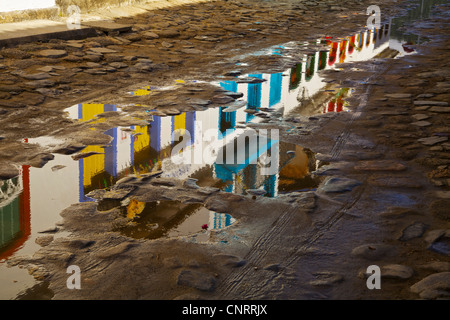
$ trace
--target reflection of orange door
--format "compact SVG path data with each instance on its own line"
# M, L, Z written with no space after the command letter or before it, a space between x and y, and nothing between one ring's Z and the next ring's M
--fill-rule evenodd
M30 166L22 166L22 182L23 190L19 196L19 202L18 211L13 214L18 215L19 221L19 230L11 241L7 245L0 249L0 260L6 259L13 255L16 251L22 247L29 237L31 233L31 226L30 203L30 189L29 170Z
M330 66L334 64L336 60L338 48L338 43L334 42L331 45L330 53L329 56L328 63Z
M347 40L345 40L340 43L340 46L339 51L340 49L339 56L339 62L342 63L345 61L346 55Z

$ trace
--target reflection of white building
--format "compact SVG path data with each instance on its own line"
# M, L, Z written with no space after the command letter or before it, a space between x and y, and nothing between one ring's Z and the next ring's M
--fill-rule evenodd
M55 0L13 0L15 1L7 0L3 0L1 1L0 2L0 12L6 12L24 10L49 8L55 6Z

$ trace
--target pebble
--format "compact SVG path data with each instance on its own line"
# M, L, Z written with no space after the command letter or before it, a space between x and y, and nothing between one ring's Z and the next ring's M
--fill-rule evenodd
M393 264L389 265L383 266L379 269L381 269L381 277L383 278L394 279L405 280L410 278L414 275L414 271L411 267L403 265L397 264Z
M41 231L38 231L38 233L55 233L59 231L59 228L57 227L50 227L52 228L45 229Z
M418 139L419 142L425 145L431 146L441 142L444 142L448 140L448 137L443 136L445 137L431 136L433 137L429 137Z
M42 72L41 73L29 74L21 74L20 76L26 79L31 80L42 80L46 79L51 78L51 75L47 74L49 73Z
M59 50L49 49L47 50L43 50L38 52L38 55L48 58L59 58L63 57L67 55L67 51L63 50Z
M89 50L94 53L106 54L109 53L117 53L117 51L115 50L110 49L102 47L96 47L94 48L90 48Z
M431 125L433 124L427 121L416 121L418 122L414 122L410 124L420 127L426 127Z
M389 98L398 99L402 99L411 98L412 96L412 94L406 93L396 93L392 94L386 94L385 97Z
M158 36L161 38L175 38L179 36L180 34L177 30L173 30L170 29L166 30L158 31Z
M129 66L125 63L121 62L113 62L109 64L112 67L118 69L125 68Z
M418 282L411 286L410 289L413 293L419 294L420 297L424 299L431 299L444 298L450 297L450 272L443 272L430 275Z
M448 106L448 102L442 101L423 100L422 100L417 100L419 101L414 101L413 104L417 106Z
M107 259L112 258L124 253L130 249L131 247L135 246L135 244L128 242L124 242L122 243L117 245L111 248L104 250L96 254L96 257L100 259Z
M350 191L355 187L360 185L363 184L359 181L352 179L346 178L332 177L325 182L323 186L320 187L320 191L321 190L327 193L336 193Z
M402 231L402 234L399 238L400 241L408 241L415 238L419 238L424 234L428 227L428 225L424 224L421 222L415 222L407 227Z
M262 189L247 189L246 192L251 195L254 196L262 196L266 194L267 192L266 190Z
M235 101L236 100L232 97L228 95L217 95L212 97L212 103L219 104L225 104L230 103Z
M226 254L216 254L212 256L214 260L224 266L231 267L235 268L243 266L246 264L246 261L239 257L234 255Z
M367 161L362 161L357 164L354 168L355 170L368 171L401 171L406 169L406 167L402 164L396 161L390 160L371 160Z
M379 260L388 257L395 256L397 253L396 247L390 245L380 244L368 244L362 245L357 247L352 250L351 254L354 256L366 259L367 260Z
M334 272L325 271L321 272L317 272L313 274L316 279L309 282L310 285L315 286L330 286L341 282L345 279L344 278L343 276Z
M54 236L50 235L47 235L45 236L38 237L35 239L35 243L43 247L47 246L48 245L54 240Z
M449 272L450 270L450 262L440 261L435 261L419 266L422 269L429 270L435 272Z
M429 111L433 112L442 113L450 113L450 107L440 106L434 106L430 108Z
M412 115L413 118L418 121L424 120L429 118L429 116L425 114L416 114Z

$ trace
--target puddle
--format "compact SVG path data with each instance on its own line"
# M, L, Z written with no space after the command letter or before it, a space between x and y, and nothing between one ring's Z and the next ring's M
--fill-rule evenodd
M417 6L402 17L391 19L379 29L363 31L342 39L319 38L314 45L320 45L322 49L304 55L288 69L282 72L243 75L234 79L219 80L216 84L227 90L244 94L236 105L186 113L167 117L153 116L148 126L117 127L105 132L114 139L109 146L89 146L83 152L98 153L76 161L69 156L55 154L55 158L41 169L22 165L20 176L0 183L0 299L10 299L36 283L25 270L17 268L7 268L3 262L13 256L31 254L40 248L35 242L39 234L61 220L59 212L77 202L94 201L85 195L91 191L110 187L119 179L127 175L163 170L164 176L184 179L189 177L197 179L200 186L216 186L228 192L243 193L250 189L264 189L267 197L275 197L280 194L314 189L320 182L310 175L318 167L313 152L301 147L274 139L260 145L253 154L245 143L242 147L246 156L244 163L223 164L215 158L206 163L175 166L169 161L176 142L171 136L175 131L186 138L185 132L192 132L186 151L198 149L204 142L196 129L201 122L204 130L215 130L217 142L231 134L236 136L245 133L247 123L265 122L265 118L255 115L259 111L277 110L284 116L292 112L308 115L332 112L349 112L347 99L352 95L352 87L335 87L320 76L320 70L337 69L336 63L363 61L368 61L388 49L398 51L397 57L415 53L414 45L425 41L419 37L405 32L403 24L428 16L431 4L442 3L446 1L421 1ZM130 225L123 232L138 238L152 238L196 235L200 241L205 241L208 232L201 227L208 224L208 230L219 229L230 225L236 221L225 213L212 212L199 205L163 201L158 203L135 203L123 213L130 217ZM100 122L112 112L122 112L120 106L100 104L79 104L67 109L70 118L82 121ZM312 44L289 44L262 51L256 54L289 55L295 47L306 47ZM394 194L384 194L381 198L375 195L373 200L382 201L386 206L393 203L408 205L414 201ZM26 141L51 147L60 143L52 137L41 137ZM266 164L262 161L263 155L269 155L275 172L264 175L260 172ZM153 90L150 86L134 93L138 95L144 95ZM260 80L250 83L242 80L243 76ZM215 149L220 153L222 142ZM246 65L237 62L237 67ZM55 236L65 235L58 232Z
M129 221L127 226L119 230L122 234L135 238L154 239L164 237L190 237L190 239L199 242L205 242L209 240L209 231L224 229L237 221L228 214L215 212L208 210L200 204L184 204L178 201L165 200L146 203L131 199L130 203L126 206L122 207L122 211Z

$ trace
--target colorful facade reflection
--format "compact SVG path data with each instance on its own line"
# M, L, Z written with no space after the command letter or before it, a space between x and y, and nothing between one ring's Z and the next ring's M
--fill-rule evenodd
M300 96L312 97L324 88L326 84L320 76L318 71L334 67L339 62L364 61L374 57L389 47L405 52L404 45L399 41L389 38L392 24L388 23L381 28L358 33L346 38L337 40L326 38L317 40L328 46L328 50L322 50L305 56L303 60L292 68L281 73L249 75L266 81L252 84L223 81L217 83L226 90L243 93L242 100L246 101L246 105L236 111L226 112L226 106L217 108L165 117L154 116L152 122L147 126L134 126L130 128L114 128L105 132L114 139L107 147L89 146L83 151L100 153L74 162L71 158L57 155L53 163L63 162L64 168L60 174L49 169L50 164L41 169L23 167L22 173L15 181L3 182L1 194L6 194L6 184L16 184L21 191L5 200L0 199L0 258L8 257L30 237L30 212L44 211L56 193L61 193L58 210L67 207L77 201L92 201L85 195L95 189L108 187L127 174L138 174L162 169L166 175L179 178L211 176L224 182L226 191L242 193L247 189L265 189L268 196L275 196L280 192L302 188L297 182L308 175L311 165L305 158L312 158L303 150L296 150L295 156L286 154L292 147L272 140L268 145L261 147L253 157L258 157L267 150L273 150L279 155L277 159L278 174L266 176L260 174L261 165L248 163L238 166L219 164L213 162L197 165L172 167L167 164L171 151L175 144L171 136L175 131L183 135L187 130L191 135L190 147L195 149L201 141L197 127L198 122L202 124L203 130L216 129L219 140L229 133L237 135L243 130L236 128L239 123L257 122L262 120L253 114L243 111L247 109L257 110L267 108L282 110L286 114L298 106ZM68 109L70 117L82 121L104 121L96 116L105 112L118 110L117 106L100 104L79 104ZM317 113L338 112L346 111L346 98L351 94L351 90L344 88L332 93L327 101L318 107ZM139 95L147 95L152 88L147 87L133 93ZM41 186L45 180L45 187Z

